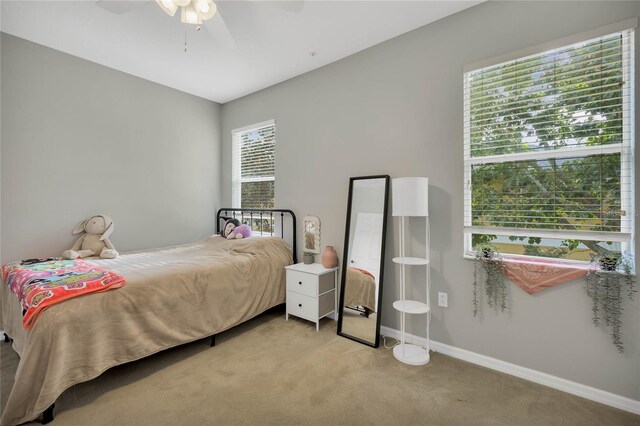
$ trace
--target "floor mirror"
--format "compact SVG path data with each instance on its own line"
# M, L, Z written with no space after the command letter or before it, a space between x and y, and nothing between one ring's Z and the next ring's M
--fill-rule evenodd
M387 175L350 177L346 221L343 262L341 273L341 285L338 324L338 334L358 342L374 347L378 347L380 338L380 315L382 292L388 199L390 177Z

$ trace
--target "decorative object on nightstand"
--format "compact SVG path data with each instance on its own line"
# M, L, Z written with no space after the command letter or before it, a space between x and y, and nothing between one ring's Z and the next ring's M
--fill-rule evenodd
M320 254L320 222L319 218L315 216L305 215L303 222L303 258L304 264L309 265L314 263L315 258L314 254Z
M322 263L325 268L332 268L337 267L338 263L338 259L337 254L333 246L326 246L322 254Z
M401 285L400 300L393 302L393 307L401 313L401 334L400 343L394 347L393 352L395 358L404 363L412 365L423 365L428 363L430 358L429 352L430 348L429 329L431 316L430 305L430 267L429 242L428 187L428 179L421 177L409 177L392 179L392 196L393 210L392 215L400 217L399 230L399 257L393 258L393 262L400 265L400 279ZM409 257L405 254L406 236L405 217L424 217L426 221L426 237L425 241L426 253L425 258ZM407 299L406 290L406 266L426 266L426 303L419 301ZM405 319L407 314L427 314L426 339L427 343L426 348L406 343Z
M320 254L320 219L315 216L305 215L303 222L303 250L305 253L316 254Z
M286 267L286 319L293 315L316 323L316 331L318 331L320 319L336 311L337 267L331 268L325 268L320 264L315 263L310 265L300 263Z

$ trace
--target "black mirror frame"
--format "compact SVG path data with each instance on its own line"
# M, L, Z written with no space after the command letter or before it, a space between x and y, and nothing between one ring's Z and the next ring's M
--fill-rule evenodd
M383 288L383 284L385 257L386 234L388 215L389 191L390 175L374 175L370 176L350 177L349 186L347 210L343 256L341 276L340 295L338 309L338 315L337 334L341 336L374 348L378 348L380 341L381 311ZM385 179L384 211L383 212L383 225L381 243L381 252L378 289L378 301L376 314L376 335L374 343L347 334L342 331L343 322L344 300L346 276L348 265L349 235L351 216L352 200L354 181L359 180L369 180L371 179Z

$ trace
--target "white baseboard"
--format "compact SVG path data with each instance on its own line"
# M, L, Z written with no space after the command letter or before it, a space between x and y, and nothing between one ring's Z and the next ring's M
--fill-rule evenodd
M435 341L431 340L430 345L431 350L468 362L540 384L629 412L640 415L640 401L595 388L545 373L497 359ZM382 326L380 334L396 339L400 339L400 331ZM406 341L417 345L426 346L427 340L423 337L407 334Z

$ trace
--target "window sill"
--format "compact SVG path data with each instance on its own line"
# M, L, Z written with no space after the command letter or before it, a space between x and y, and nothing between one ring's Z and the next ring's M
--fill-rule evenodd
M501 255L501 260L508 264L530 265L537 266L546 266L552 268L560 268L584 271L588 272L593 271L603 273L619 274L624 272L618 271L603 271L590 262L574 260L545 258L531 256L515 255ZM463 259L472 261L477 260L475 256L467 253L463 255ZM633 269L631 273L632 276L637 276L637 270Z
M540 257L520 255L507 255L501 254L501 260L506 263L522 264L526 264L544 266L576 269L585 270L590 270L591 262L575 260L546 258ZM475 256L466 252L462 259L469 260L476 260Z
M592 263L586 262L544 258L530 256L514 255L505 255L501 257L503 263L502 274L526 292L530 294L534 294L547 288L577 279L585 277L588 273ZM464 258L476 259L468 254Z

